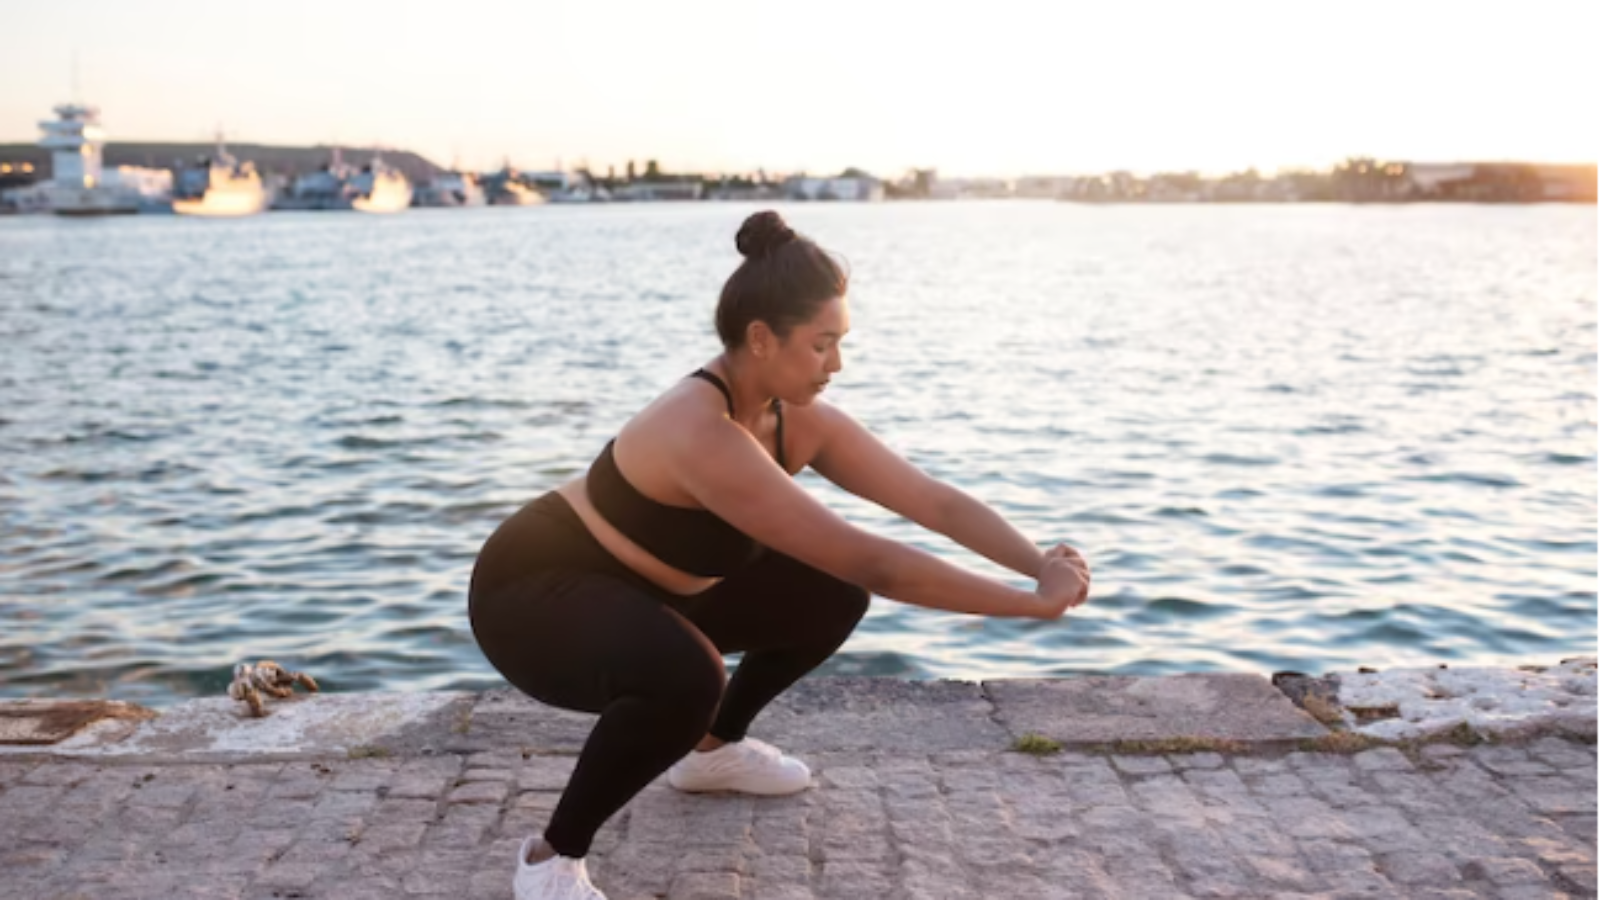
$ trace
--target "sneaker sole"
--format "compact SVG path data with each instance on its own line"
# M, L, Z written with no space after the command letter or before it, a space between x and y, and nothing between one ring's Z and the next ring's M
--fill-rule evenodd
M681 792L695 794L724 793L758 796L787 796L803 792L812 786L810 782L791 788L779 788L767 790L751 789L717 786L683 786L673 783L669 780L669 786Z

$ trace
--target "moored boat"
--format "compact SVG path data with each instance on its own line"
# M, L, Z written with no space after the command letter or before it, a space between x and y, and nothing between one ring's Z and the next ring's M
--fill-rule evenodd
M371 164L350 181L352 191L351 206L358 211L372 213L391 213L400 211L410 206L413 195L411 184L402 172L385 164L376 154Z
M172 205L173 211L180 214L208 217L235 217L258 214L267 207L268 194L252 162L239 162L227 152L219 140L216 155L210 162L206 171L207 181L197 196L175 199Z

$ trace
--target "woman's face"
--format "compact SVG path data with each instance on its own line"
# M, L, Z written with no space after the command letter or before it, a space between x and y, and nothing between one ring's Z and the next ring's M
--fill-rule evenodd
M805 405L811 403L824 389L833 374L842 369L840 342L849 330L849 316L846 299L839 296L824 303L813 318L792 328L786 340L777 341L776 352L769 355L768 374L774 395L786 403Z

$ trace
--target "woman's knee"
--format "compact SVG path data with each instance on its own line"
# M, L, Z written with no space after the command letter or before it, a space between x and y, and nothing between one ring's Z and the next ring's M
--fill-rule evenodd
M864 617L870 605L870 593L863 588L815 568L791 559L786 561L791 569L789 576L792 580L789 590L805 611L806 618L815 623L830 637L841 641L850 634Z
M630 692L647 699L654 705L670 710L686 719L709 722L719 706L727 680L723 661L714 648L707 644L692 653L682 654L668 666L658 667Z
M853 631L864 617L870 606L870 593L859 586L840 581L828 592L825 606L829 622L846 636Z
M830 577L830 583L825 592L830 609L836 614L853 622L858 621L866 614L870 601L870 593L860 586Z

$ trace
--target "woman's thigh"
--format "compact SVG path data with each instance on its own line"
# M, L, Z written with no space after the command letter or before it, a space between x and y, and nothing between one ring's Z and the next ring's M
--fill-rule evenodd
M862 617L868 605L869 592L769 548L758 560L683 604L684 616L724 653L781 649L841 641Z
M718 696L724 677L720 654L706 635L659 599L623 581L600 573L557 571L536 572L471 603L472 629L486 657L512 685L540 701L563 708L599 713L617 697L685 694Z

